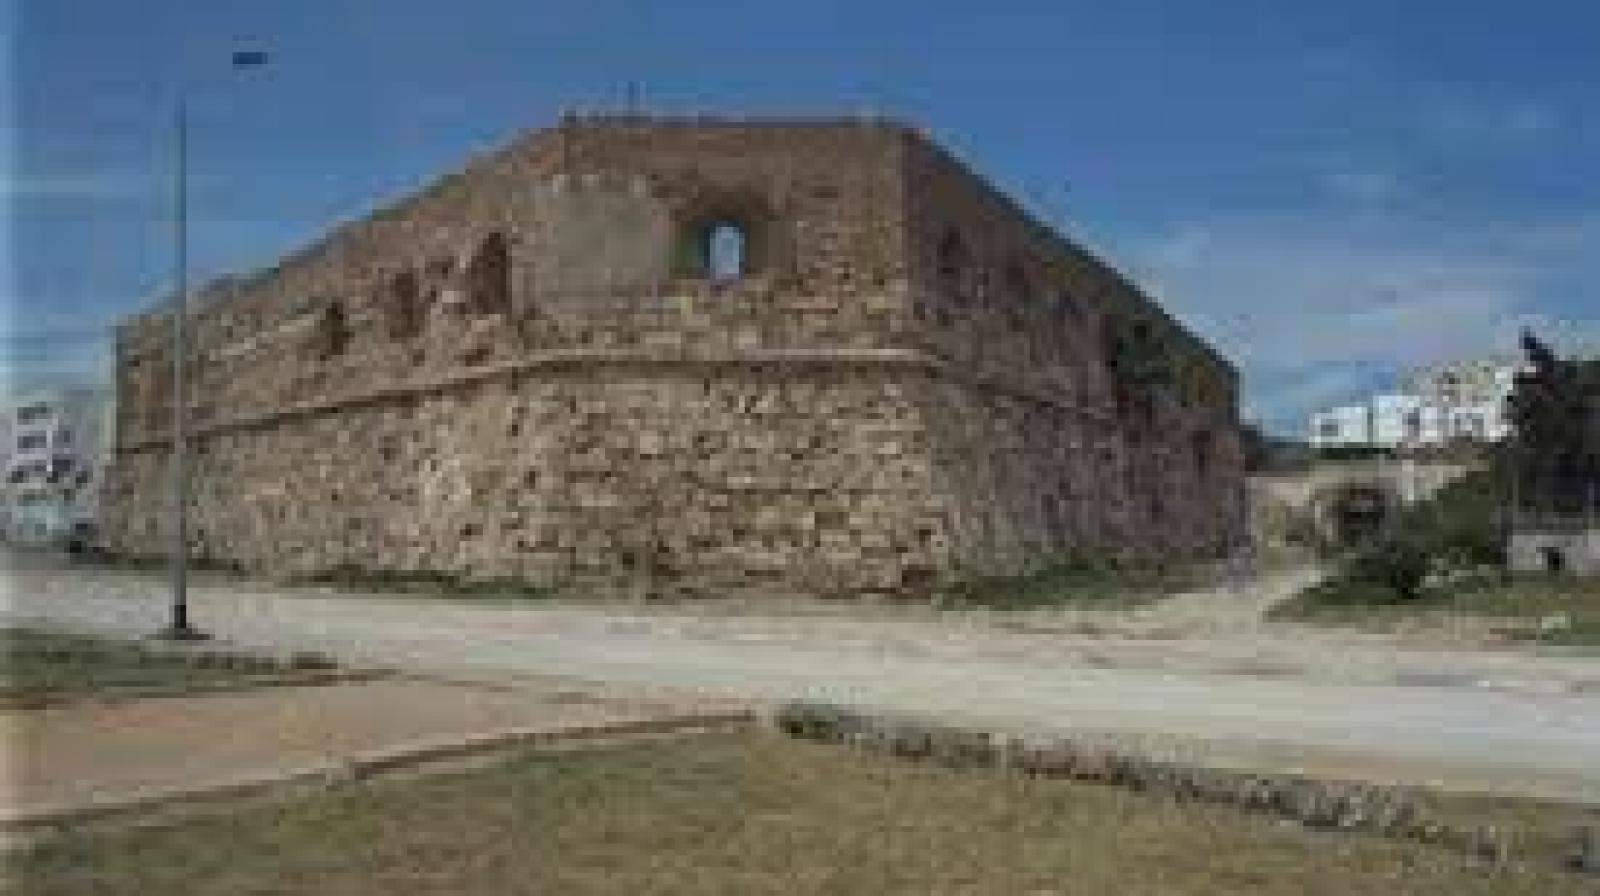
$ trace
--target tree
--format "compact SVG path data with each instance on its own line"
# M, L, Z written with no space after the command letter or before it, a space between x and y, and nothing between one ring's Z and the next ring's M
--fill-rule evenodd
M1508 407L1512 428L1510 476L1514 477L1518 505L1564 513L1581 512L1600 490L1600 362L1562 359L1530 332L1524 331L1521 341L1529 367L1518 374Z

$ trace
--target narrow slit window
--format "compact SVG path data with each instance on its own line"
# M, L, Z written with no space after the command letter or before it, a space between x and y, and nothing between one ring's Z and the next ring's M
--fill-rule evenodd
M961 296L966 291L969 268L971 261L970 254L959 234L952 230L944 234L937 251L937 265L940 289L953 296Z
M387 299L387 318L390 334L393 338L406 339L418 335L422 330L425 316L419 282L415 272L404 270L395 274L390 281Z
M469 301L474 311L481 314L505 313L510 307L510 268L509 247L503 234L495 232L487 236L469 263L467 271Z

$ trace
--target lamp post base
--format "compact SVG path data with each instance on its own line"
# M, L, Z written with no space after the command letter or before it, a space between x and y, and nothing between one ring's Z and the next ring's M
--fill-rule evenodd
M160 640L192 642L210 640L212 636L204 631L187 625L181 626L168 626L157 632L153 637Z

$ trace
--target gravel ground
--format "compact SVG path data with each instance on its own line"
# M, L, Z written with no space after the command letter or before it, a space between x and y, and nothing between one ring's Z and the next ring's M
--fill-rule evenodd
M479 677L556 674L628 686L692 688L761 699L808 697L1025 730L1087 732L1183 744L1227 765L1343 765L1374 777L1428 778L1444 785L1600 802L1600 663L1590 657L1498 649L1423 650L1380 636L1261 626L1231 636L1161 637L1177 633L1106 626L1092 633L1067 623L1032 622L1039 630L1017 630L1019 617L886 615L881 618L818 614L786 616L534 603L519 605L375 597L214 580L193 589L193 612L199 624L239 645L273 650L314 649L348 661ZM6 613L14 620L49 620L67 627L123 633L153 632L164 618L166 595L160 577L107 570L24 565L7 571Z

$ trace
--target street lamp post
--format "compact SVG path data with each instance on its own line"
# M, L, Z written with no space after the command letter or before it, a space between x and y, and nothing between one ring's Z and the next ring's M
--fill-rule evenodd
M172 382L171 533L170 571L172 596L170 622L158 635L166 639L190 641L207 639L209 635L192 625L189 619L187 594L189 489L186 373L188 348L187 320L188 214L188 110L186 97L180 94L175 113L174 274L176 293L172 315ZM232 54L232 68L239 69L264 65L269 57L262 51L237 51Z
M175 119L175 191L174 230L175 244L174 269L176 294L174 302L172 333L172 398L171 422L173 435L171 466L171 536L170 567L172 595L171 621L161 635L174 640L199 640L208 637L189 623L187 601L187 554L188 454L186 369L187 343L187 102L179 97Z

